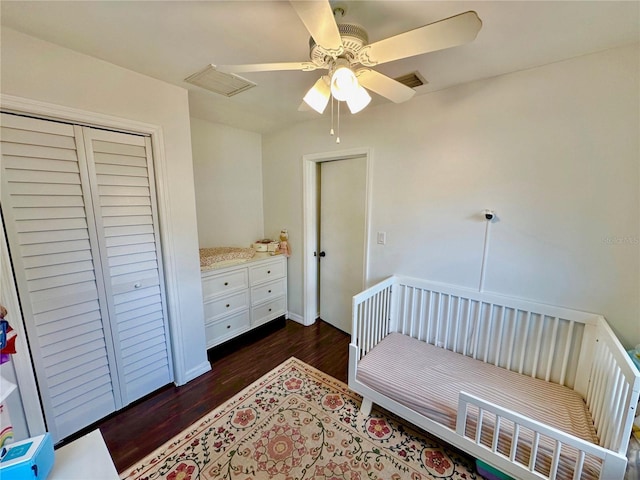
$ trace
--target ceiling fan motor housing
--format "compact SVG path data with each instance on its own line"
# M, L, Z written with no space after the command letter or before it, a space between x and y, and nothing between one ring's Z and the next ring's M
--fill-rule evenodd
M344 58L348 60L350 64L358 63L358 53L364 46L368 44L368 35L365 29L358 24L348 23L341 23L337 24L344 48L344 50L339 58ZM309 39L310 53L310 60L320 68L329 68L334 58L326 49L316 43L312 37Z

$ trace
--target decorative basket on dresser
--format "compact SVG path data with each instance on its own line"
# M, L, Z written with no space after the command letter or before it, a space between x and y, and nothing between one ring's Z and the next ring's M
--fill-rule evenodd
M287 265L285 256L264 254L257 253L254 257L242 264L214 269L202 272L202 281L207 348L211 348L252 329L286 314L287 306Z

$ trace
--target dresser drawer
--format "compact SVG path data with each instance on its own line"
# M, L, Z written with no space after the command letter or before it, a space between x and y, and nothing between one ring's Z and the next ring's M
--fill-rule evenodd
M250 270L250 277L251 285L274 279L285 277L285 263L281 258L276 261L259 266L251 267Z
M251 322L249 309L231 316L222 320L210 323L205 325L206 338L208 347L219 344L244 332L251 328Z
M253 308L252 311L252 328L266 322L274 319L284 314L286 309L285 302L285 296L280 297L272 300Z
M236 312L249 306L248 290L243 290L241 292L218 298L204 302L205 324L221 316Z
M205 300L212 297L223 294L236 292L236 291L248 288L248 277L247 268L237 270L217 275L207 276L202 279L203 289L203 297Z
M253 306L264 301L270 300L285 294L286 290L286 278L267 283L251 288L251 302Z

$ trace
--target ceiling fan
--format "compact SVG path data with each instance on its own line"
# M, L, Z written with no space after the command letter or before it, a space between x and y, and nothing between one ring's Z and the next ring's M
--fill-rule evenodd
M335 18L344 15L344 7L332 8L328 0L305 1L289 0L310 34L310 61L216 66L219 72L230 73L257 72L291 70L311 71L325 69L328 73L321 76L305 96L301 109L306 104L318 112L323 113L331 96L339 101L345 101L352 113L356 113L368 105L371 98L366 88L398 104L408 100L415 94L415 90L371 68L387 62L461 45L474 40L483 24L475 11L469 11L369 44L366 29L354 23L337 23Z

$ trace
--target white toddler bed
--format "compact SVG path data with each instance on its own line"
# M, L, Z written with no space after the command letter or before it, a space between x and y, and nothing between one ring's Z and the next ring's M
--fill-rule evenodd
M375 402L503 472L520 479L623 479L626 465L626 451L640 391L640 375L602 316L494 295L484 294L416 279L394 276L355 296L353 300L353 325L349 364L349 387L363 396L363 410L367 413Z

